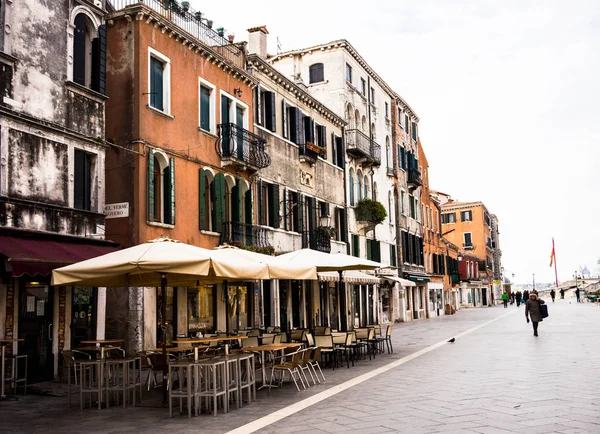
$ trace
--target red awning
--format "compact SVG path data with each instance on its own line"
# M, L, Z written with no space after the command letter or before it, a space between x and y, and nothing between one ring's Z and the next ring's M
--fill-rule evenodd
M25 275L36 276L34 275L49 276L53 269L109 253L118 250L114 245L95 243L91 240L82 242L70 241L60 241L45 239L38 239L31 237L17 237L5 235L0 235L0 254L6 256L7 270L11 272L13 277L19 277Z

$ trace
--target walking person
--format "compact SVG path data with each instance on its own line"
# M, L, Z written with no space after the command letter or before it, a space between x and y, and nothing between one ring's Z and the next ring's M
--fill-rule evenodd
M577 303L580 303L580 291L578 287L575 292L576 294Z
M554 289L553 288L550 292L550 293L552 300L553 304L555 301L555 297L556 293Z
M517 307L519 307L521 303L522 299L522 293L519 291L517 291L515 297L517 305Z
M507 308L508 301L509 297L508 293L504 292L503 292L501 297L503 302L504 308Z
M529 298L529 292L528 290L524 290L523 295L522 301L527 302Z
M513 305L515 301L515 293L511 291L510 296L510 304Z
M538 325L542 320L540 304L545 304L544 300L538 299L537 293L533 292L529 294L529 298L526 302L525 313L527 323L532 322L533 328L534 336L538 337Z
M560 292L561 299L564 299L564 291L565 293L564 288L563 290L561 287Z

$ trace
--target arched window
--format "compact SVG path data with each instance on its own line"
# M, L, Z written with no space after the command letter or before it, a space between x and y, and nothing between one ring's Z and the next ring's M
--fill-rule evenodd
M362 131L365 132L366 132L367 126L367 121L365 116L363 114L362 119Z
M147 202L148 218L148 222L158 222L173 225L175 224L175 181L174 158L167 158L161 151L150 150L149 155L147 172L148 184L148 198Z
M367 175L365 175L364 178L364 198L368 198L369 196L369 183Z
M314 83L323 82L324 80L324 67L323 63L318 63L311 65L309 68L309 83Z
M350 205L353 206L355 205L355 192L354 187L355 189L354 182L354 173L352 169L351 168L349 175L349 185Z
M101 25L95 26L90 17L91 16L81 12L76 14L72 24L73 29L72 66L72 81L102 94L106 94L106 54L107 50L106 41L106 25Z
M348 125L348 129L355 129L355 121L354 112L353 108L351 104L348 104L347 109L347 114L346 114Z
M376 136L376 132L375 123L372 123L371 126L371 133L374 140Z

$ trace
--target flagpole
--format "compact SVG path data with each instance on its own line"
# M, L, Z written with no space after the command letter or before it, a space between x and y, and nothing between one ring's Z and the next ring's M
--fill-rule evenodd
M555 281L557 289L558 289L558 283L557 270L556 257L554 241L554 238L552 238L553 246L553 252L554 258L553 256L554 261L555 275Z

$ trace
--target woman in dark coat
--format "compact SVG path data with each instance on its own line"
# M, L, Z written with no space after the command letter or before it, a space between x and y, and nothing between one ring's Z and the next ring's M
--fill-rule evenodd
M529 296L529 298L526 302L525 310L525 314L528 324L530 321L530 317L533 326L534 336L538 337L538 323L542 320L540 304L546 304L543 300L538 299L537 294L532 292Z

